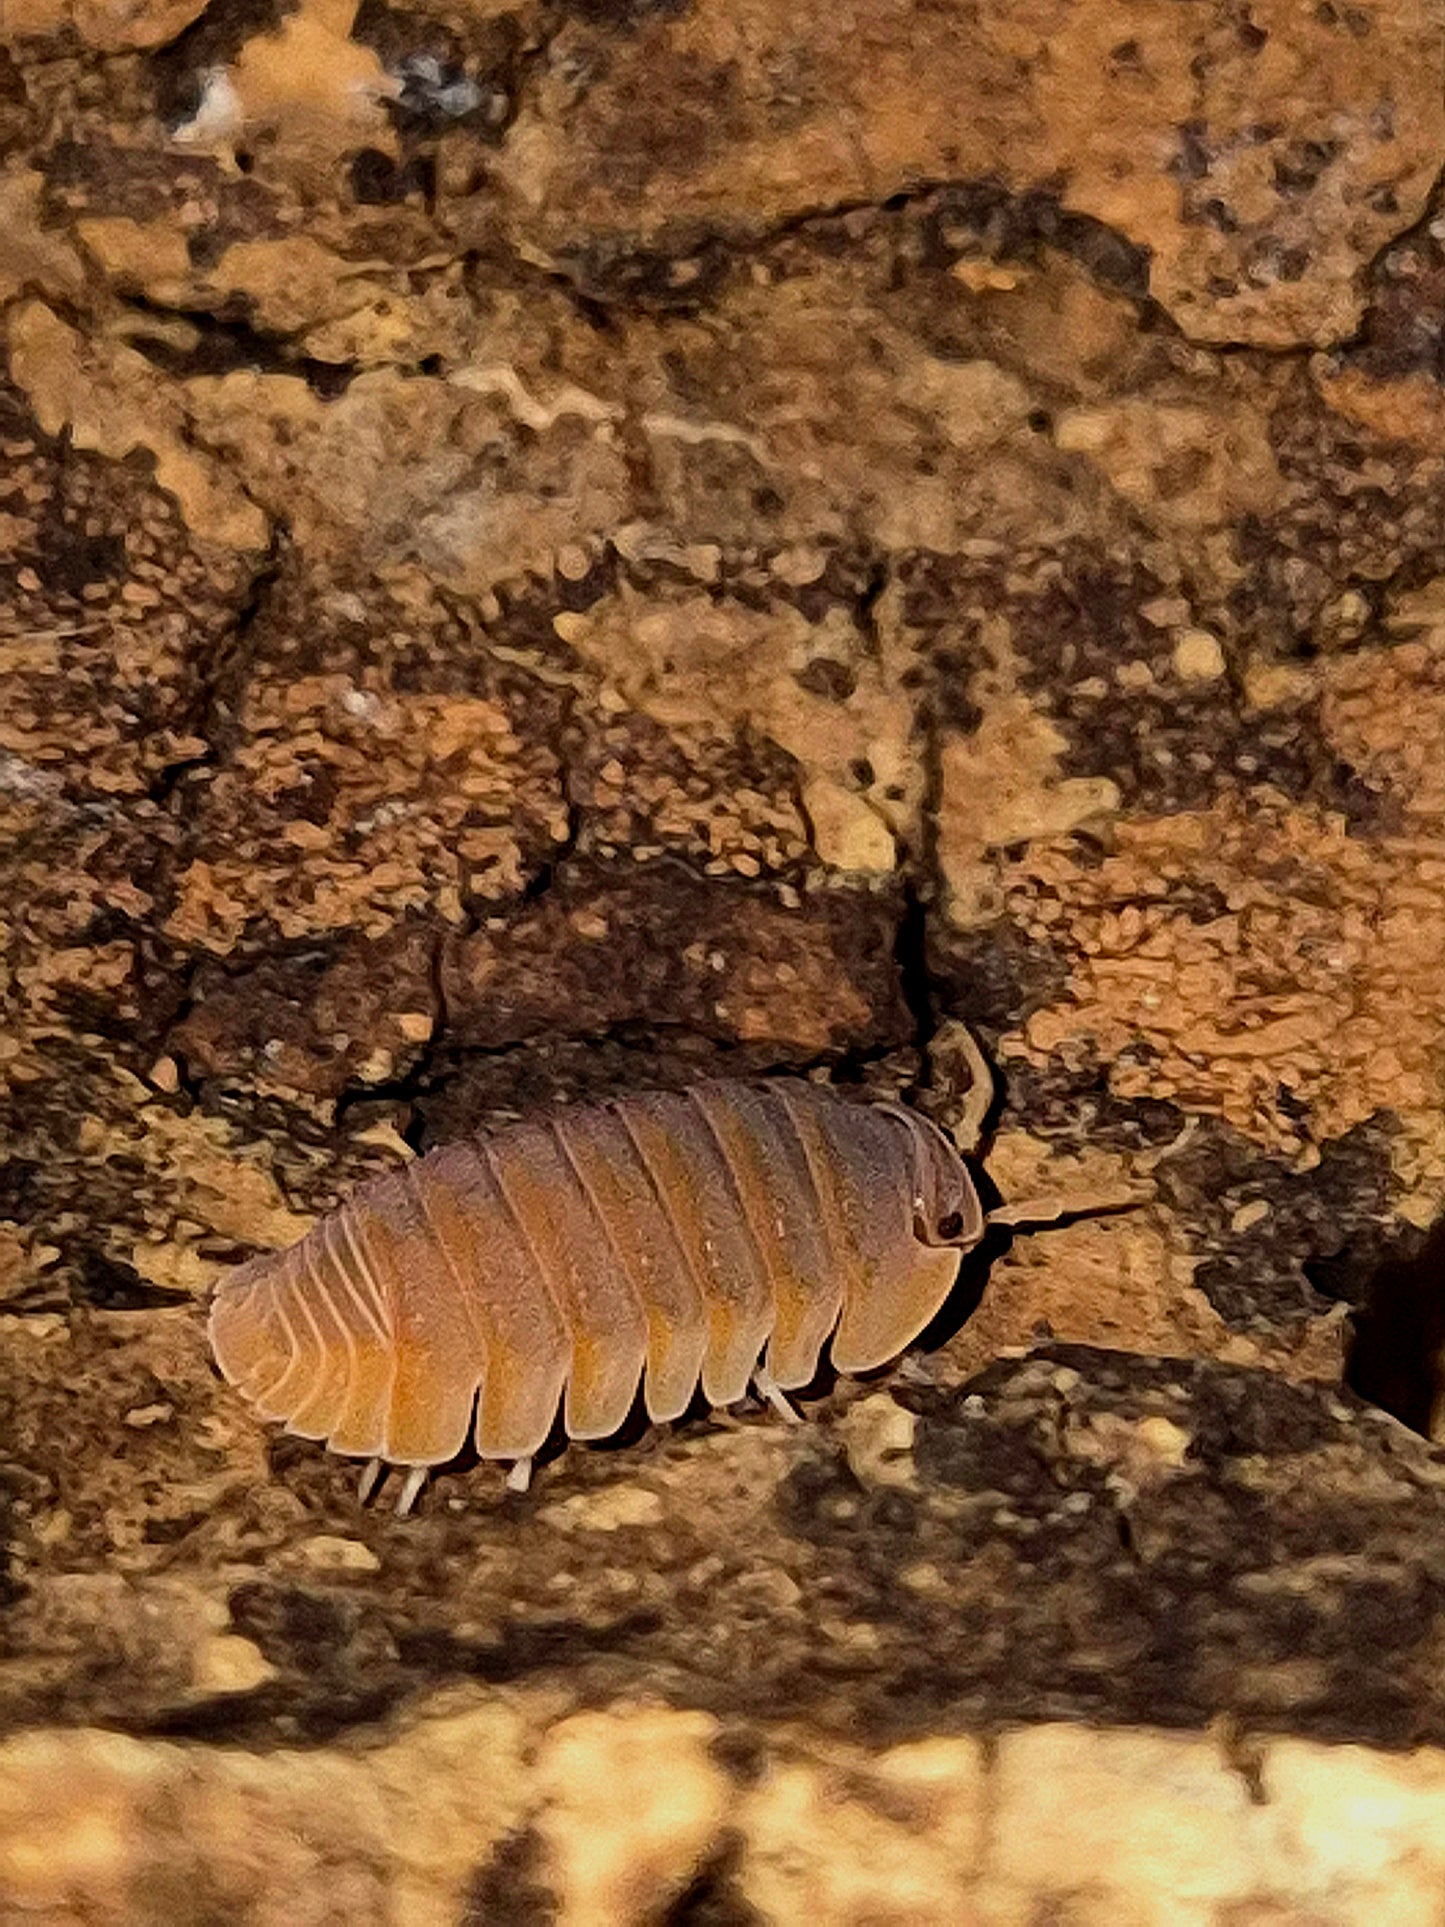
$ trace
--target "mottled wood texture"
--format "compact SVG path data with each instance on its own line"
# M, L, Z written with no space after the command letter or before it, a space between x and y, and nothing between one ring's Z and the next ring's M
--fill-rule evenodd
M398 1920L607 1922L880 1919L895 1868L918 1923L1148 1915L1103 1840L1174 1856L1155 1891L1196 1894L1199 1922L1397 1916L1440 1828L1422 1805L1409 1877L1349 1806L1282 1810L1295 1738L1445 1744L1445 1452L1353 1402L1342 1378L1424 1429L1438 1388L1445 1163L1445 90L1439 14L1426 0L854 2L681 0L2 0L0 86L0 1729L26 1727L0 1786L0 1918L389 1926ZM1155 1187L1155 1207L988 1246L977 1310L880 1388L843 1378L792 1428L743 1411L561 1456L521 1502L495 1477L442 1472L420 1519L357 1506L351 1462L258 1418L213 1367L205 1327L214 1285L414 1155L567 1101L730 1077L826 1074L885 1098L937 1080L939 1024L973 1026L1000 1078L986 1170L1005 1200ZM1209 1808L1259 1860L1258 1893L1181 1872L1193 1821L1123 1784L1035 1766L1032 1818L992 1787L974 1823L936 1798L937 1746L976 1735L993 1763L1039 1718L1217 1731L1237 1803ZM613 1767L562 1770L549 1739L559 1715L607 1708L669 1814L682 1776L644 1711L714 1722L736 1798L670 1859L675 1888L642 1885L653 1809ZM914 1748L914 1776L847 1769L802 1798L795 1762L845 1743ZM392 1756L388 1720L463 1692L479 1724ZM989 1900L966 1844L989 1831L1018 1857L1019 1892ZM1056 1812L1076 1816L1080 1863L1048 1875ZM876 1886L838 1885L850 1842Z

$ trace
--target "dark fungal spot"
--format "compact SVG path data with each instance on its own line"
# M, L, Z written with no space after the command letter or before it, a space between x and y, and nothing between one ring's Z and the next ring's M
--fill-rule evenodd
M557 1918L558 1901L545 1879L546 1856L543 1842L535 1829L525 1828L505 1835L486 1862L477 1868L468 1886L460 1927L546 1927Z
M729 1832L675 1901L670 1904L660 1919L660 1927L766 1927L766 1917L748 1901L738 1882L738 1871L742 1856L742 1840Z
M725 244L717 237L680 235L662 237L654 247L642 248L626 241L602 240L559 257L558 264L582 296L604 308L613 306L680 314L696 312L716 298L733 267L733 259Z
M627 33L633 32L651 21L680 18L689 11L691 0L551 0L558 13L571 16L589 26Z
M797 683L807 691L832 701L843 702L853 695L856 685L856 672L852 666L829 657L820 656L812 659L796 676Z
M414 197L428 198L433 190L435 166L429 157L415 153L403 161L395 160L378 149L367 147L357 152L350 163L349 174L352 195L362 205L395 205Z
M1348 1298L1359 1291L1361 1280L1338 1261L1354 1242L1378 1238L1387 1218L1392 1179L1390 1118L1378 1115L1320 1146L1315 1168L1299 1173L1288 1159L1263 1152L1218 1120L1202 1121L1177 1156L1165 1161L1157 1176L1161 1194L1188 1228L1201 1258L1193 1279L1225 1321L1239 1330L1259 1326L1283 1328L1326 1309L1326 1288Z

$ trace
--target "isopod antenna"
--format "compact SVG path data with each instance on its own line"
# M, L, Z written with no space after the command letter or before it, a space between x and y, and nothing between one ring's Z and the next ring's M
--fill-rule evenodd
M929 1051L933 1080L934 1108L957 1108L957 1120L947 1132L962 1156L977 1161L998 1093L996 1076L973 1030L961 1020L949 1019L940 1024ZM1006 1202L985 1214L985 1224L1022 1231L1041 1230L1136 1210L1156 1200L1158 1191L1151 1185L1126 1186L1098 1197L1036 1198ZM960 1071L967 1075L960 1091Z
M1007 1203L985 1214L986 1225L1025 1231L1057 1228L1071 1223L1118 1215L1139 1209L1155 1201L1157 1194L1154 1187L1125 1187L1120 1192L1097 1198L1075 1199L1029 1199Z

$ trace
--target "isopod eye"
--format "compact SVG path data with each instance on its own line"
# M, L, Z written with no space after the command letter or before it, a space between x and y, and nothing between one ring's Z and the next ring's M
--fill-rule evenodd
M953 1211L940 1218L936 1226L936 1236L946 1244L959 1236L963 1228L963 1218L961 1213Z

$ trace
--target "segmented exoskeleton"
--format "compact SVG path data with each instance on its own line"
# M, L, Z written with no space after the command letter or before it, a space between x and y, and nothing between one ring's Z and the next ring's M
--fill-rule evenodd
M741 1399L751 1384L788 1410L782 1392L809 1384L828 1342L840 1373L864 1372L895 1358L935 1316L986 1224L978 1193L960 1154L936 1127L901 1103L853 1103L828 1087L797 1080L718 1081L566 1109L432 1152L402 1171L369 1182L290 1250L251 1261L222 1280L209 1326L217 1364L262 1416L370 1462L363 1491L386 1461L410 1468L400 1507L407 1509L429 1468L454 1458L472 1431L481 1457L514 1461L513 1483L523 1485L561 1405L567 1434L577 1440L607 1437L622 1424L639 1390L654 1422L681 1416L699 1387L716 1407Z

